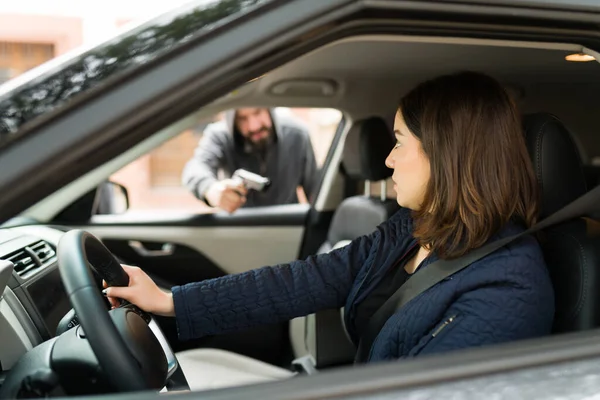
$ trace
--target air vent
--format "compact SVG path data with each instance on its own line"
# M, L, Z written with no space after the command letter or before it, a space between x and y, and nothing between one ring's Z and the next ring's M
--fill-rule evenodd
M24 277L31 274L39 269L56 261L56 251L50 244L44 241L37 241L32 244L22 248L3 258L10 261L14 264L14 270L19 276Z
M38 266L37 262L34 258L29 252L24 249L22 249L5 258L14 264L14 270L19 276L23 276Z
M32 252L37 256L40 261L42 265L55 261L56 257L56 253L52 246L50 246L47 242L43 241L38 242L29 246Z

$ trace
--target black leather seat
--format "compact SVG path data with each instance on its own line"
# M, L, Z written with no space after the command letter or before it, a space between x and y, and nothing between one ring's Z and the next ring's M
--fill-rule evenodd
M387 187L383 182L392 175L393 171L385 166L385 160L395 144L394 136L385 121L379 117L373 117L356 122L349 132L345 141L342 162L343 169L348 178L355 180L364 180L368 189L371 182L382 181L382 193L377 196L371 196L369 191L363 196L353 196L346 199L338 206L332 220L326 242L319 248L319 253L325 253L338 246L366 234L370 233L380 224L387 219L400 208L395 199L386 199L385 192Z
M598 223L590 218L579 218L541 231L539 238L554 287L556 308L554 326L554 333L584 330L600 326L600 237L594 231L599 232ZM543 113L526 115L524 122L527 144L541 190L542 202L540 219L550 215L586 192L586 182L579 151L570 133L557 117Z
M600 184L600 166L594 165L584 165L583 169L586 180L587 185L589 191L590 190Z
M393 171L385 166L385 160L395 144L394 136L385 121L378 117L373 117L356 122L348 133L345 141L342 162L344 172L351 180L365 180L366 195L348 197L336 209L328 232L327 241L319 248L319 253L324 253L345 245L354 239L370 233L400 208L395 199L387 199L385 180L391 176ZM292 344L297 357L306 354L312 356L318 368L350 363L354 360L355 347L347 337L339 308L323 311L292 321ZM382 180L381 193L377 196L370 196L370 183Z

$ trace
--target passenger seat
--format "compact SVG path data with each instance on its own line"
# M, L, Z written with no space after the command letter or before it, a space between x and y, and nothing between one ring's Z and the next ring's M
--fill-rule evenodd
M396 199L386 199L387 187L385 183L393 171L385 166L385 160L395 144L394 136L385 121L379 117L373 117L356 122L349 132L344 144L342 163L345 174L351 179L365 181L365 195L349 197L342 202L335 211L326 240L319 249L318 253L325 253L346 245L358 237L371 233L380 224L384 222L399 209ZM290 338L296 358L310 356L318 369L354 362L355 347L349 340L343 325L342 309L330 309L292 320L290 326ZM371 183L381 181L381 192L376 196L371 196L370 189Z
M365 181L365 195L349 197L338 206L329 229L327 239L319 249L318 253L325 253L342 246L356 238L371 233L381 223L386 220L400 208L395 199L386 199L386 180L391 176L393 171L385 166L385 161L395 143L393 134L384 120L379 117L372 117L355 123L348 134L344 144L342 163L346 176L351 179ZM370 189L371 182L382 182L381 193L377 196L371 196Z
M176 353L177 358L191 390L204 390L292 378L295 374L291 371L234 353L216 349L199 348ZM340 310L329 310L308 316L291 320L290 337L297 357L306 356L315 358L319 368L353 362L355 351L353 344L348 340L344 329ZM393 135L383 119L374 117L355 123L349 132L344 145L343 165L347 175L354 179L366 180L368 186L371 182L384 180L391 176L392 171L385 166L385 160L394 145ZM320 248L319 252L324 253L341 246L362 235L372 232L377 225L385 221L399 208L395 200L385 199L385 185L382 185L382 194L378 197L371 197L368 190L366 196L354 196L343 201L335 212L328 234L327 240Z

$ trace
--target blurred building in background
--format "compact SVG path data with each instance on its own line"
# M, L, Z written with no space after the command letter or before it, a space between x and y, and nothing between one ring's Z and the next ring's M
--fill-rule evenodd
M137 0L105 0L98 2L83 0L18 0L18 1L0 1L0 82L5 81L43 62L83 45L93 45L113 35L127 23L145 20L169 9L184 4L190 0L149 1ZM210 4L213 0L206 0L205 3Z

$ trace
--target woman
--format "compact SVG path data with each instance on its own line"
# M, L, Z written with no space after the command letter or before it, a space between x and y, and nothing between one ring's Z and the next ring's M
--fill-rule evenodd
M252 326L284 321L324 309L344 307L346 326L354 343L359 342L373 313L408 279L438 259L456 258L488 242L518 233L535 222L538 205L537 185L525 145L519 115L509 96L494 79L478 73L465 72L444 76L420 84L400 101L393 128L397 141L385 164L394 170L392 178L401 210L369 235L358 238L347 246L324 255L312 256L308 259L172 288L172 294L163 293L140 269L126 267L131 286L125 288L111 287L105 291L113 303L121 297L156 315L176 316L180 340L240 330ZM483 258L416 297L389 318L372 344L367 362L408 357L539 336L550 333L554 310L553 291L540 248L534 237L524 237Z

